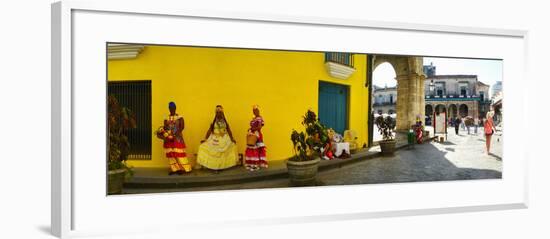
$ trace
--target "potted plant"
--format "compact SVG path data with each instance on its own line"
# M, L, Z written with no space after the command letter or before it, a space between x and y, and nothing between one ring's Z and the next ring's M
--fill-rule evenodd
M394 138L394 131L396 124L396 123L395 119L390 116L389 115L385 117L381 115L375 118L375 123L379 131L382 135L383 136L383 140L379 142L381 149L383 155L391 155L395 152L395 148L396 142Z
M291 140L293 144L295 156L291 158L287 161L287 167L290 180L292 185L297 186L308 186L315 185L319 162L321 157L327 153L329 149L329 140L327 130L318 120L315 113L309 109L303 117L302 125L305 127L305 132L298 132L293 129L291 136Z
M130 145L127 134L129 129L136 128L136 124L135 117L132 111L126 107L122 107L114 95L108 95L108 127L109 131L108 146L108 156L107 160L108 174L108 194L114 194L121 193L123 184L125 179L133 175L133 170L126 165L126 161L129 155Z

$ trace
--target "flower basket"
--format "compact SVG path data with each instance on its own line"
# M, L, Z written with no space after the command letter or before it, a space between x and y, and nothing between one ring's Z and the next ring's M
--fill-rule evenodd
M163 126L160 126L155 132L155 134L157 138L162 140L169 139L169 140L173 138L174 137L170 130L165 130Z

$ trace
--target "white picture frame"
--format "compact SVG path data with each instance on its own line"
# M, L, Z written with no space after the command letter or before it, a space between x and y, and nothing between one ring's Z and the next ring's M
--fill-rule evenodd
M527 166L528 156L524 143L511 137L504 139L504 160L513 159L505 162L502 179L419 183L363 185L309 188L249 190L235 191L155 194L105 197L105 160L92 161L97 156L105 155L104 147L93 147L101 144L101 129L105 129L105 121L101 114L94 115L80 109L85 108L91 112L104 112L105 102L92 100L105 82L105 41L168 44L308 50L330 50L392 54L490 58L504 59L504 99L507 110L502 113L507 120L506 134L521 135L527 121L522 117L527 81L525 77L528 32L524 30L464 27L317 17L217 11L186 9L184 4L162 5L62 1L52 4L52 223L52 234L62 237L134 231L138 227L151 227L157 229L174 225L217 223L228 222L250 224L261 222L315 221L416 215L487 210L498 210L527 208ZM273 206L260 214L244 208L236 209L215 208L216 218L210 213L193 209L186 213L193 221L185 219L176 222L169 216L161 217L171 203L187 203L202 206L215 202L219 196L235 203L250 198L261 198ZM269 32L263 32L266 36L249 37L245 43L231 33L221 37L222 28L237 29L236 35L245 35L269 25L271 33L290 32L297 38L306 39L312 36L334 32L345 34L354 34L358 37L373 36L371 46L365 47L351 40L340 40L347 44L337 45L332 40L339 39L331 35L315 43L276 37L277 42L266 42ZM375 43L395 41L394 37L406 37L417 45L395 45L391 47ZM157 224L136 220L130 212L138 208L146 215L157 220ZM453 49L436 44L432 45L421 43L426 37L453 42ZM193 36L183 36L168 30L167 25L171 27L186 26ZM291 206L288 198L305 198L308 203ZM326 197L335 200L347 199L345 204L326 205ZM109 221L124 218L128 225L109 226ZM90 125L91 129L81 127L88 122L102 122ZM86 146L92 149L88 156L82 153ZM113 207L126 215L113 215ZM82 133L99 129L99 135ZM398 198L407 198L406 202L393 200ZM467 198L458 194L471 194ZM515 150L508 150L513 145Z

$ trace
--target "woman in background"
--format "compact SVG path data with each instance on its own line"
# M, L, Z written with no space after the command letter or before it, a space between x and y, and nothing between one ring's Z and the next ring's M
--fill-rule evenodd
M206 134L205 139L201 141L198 152L197 161L200 165L213 170L219 170L229 168L235 166L238 160L236 143L224 114L223 108L220 104L216 106L215 116Z
M493 117L494 113L493 111L489 111L486 115L486 119L484 123L484 130L486 141L486 146L487 154L491 154L490 153L491 140L492 136L496 130L494 126Z

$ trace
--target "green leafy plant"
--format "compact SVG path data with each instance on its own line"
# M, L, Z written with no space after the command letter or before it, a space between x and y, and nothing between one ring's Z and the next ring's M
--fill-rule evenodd
M293 143L295 155L291 160L296 161L302 161L311 160L320 155L321 155L321 150L329 143L330 137L329 139L327 128L318 121L316 114L309 109L303 117L302 124L305 128L305 132L299 132L293 129L291 136L291 140Z
M133 170L126 165L126 161L130 152L130 145L127 134L129 129L136 128L136 122L134 113L129 108L121 106L115 96L109 94L108 99L108 128L109 132L108 151L109 156L107 160L108 170L126 169L127 173L131 176L133 174Z
M394 136L393 133L396 126L396 120L390 116L389 115L385 117L381 115L375 118L375 123L379 131L382 135L383 136L383 140L387 141L389 140L393 140Z

